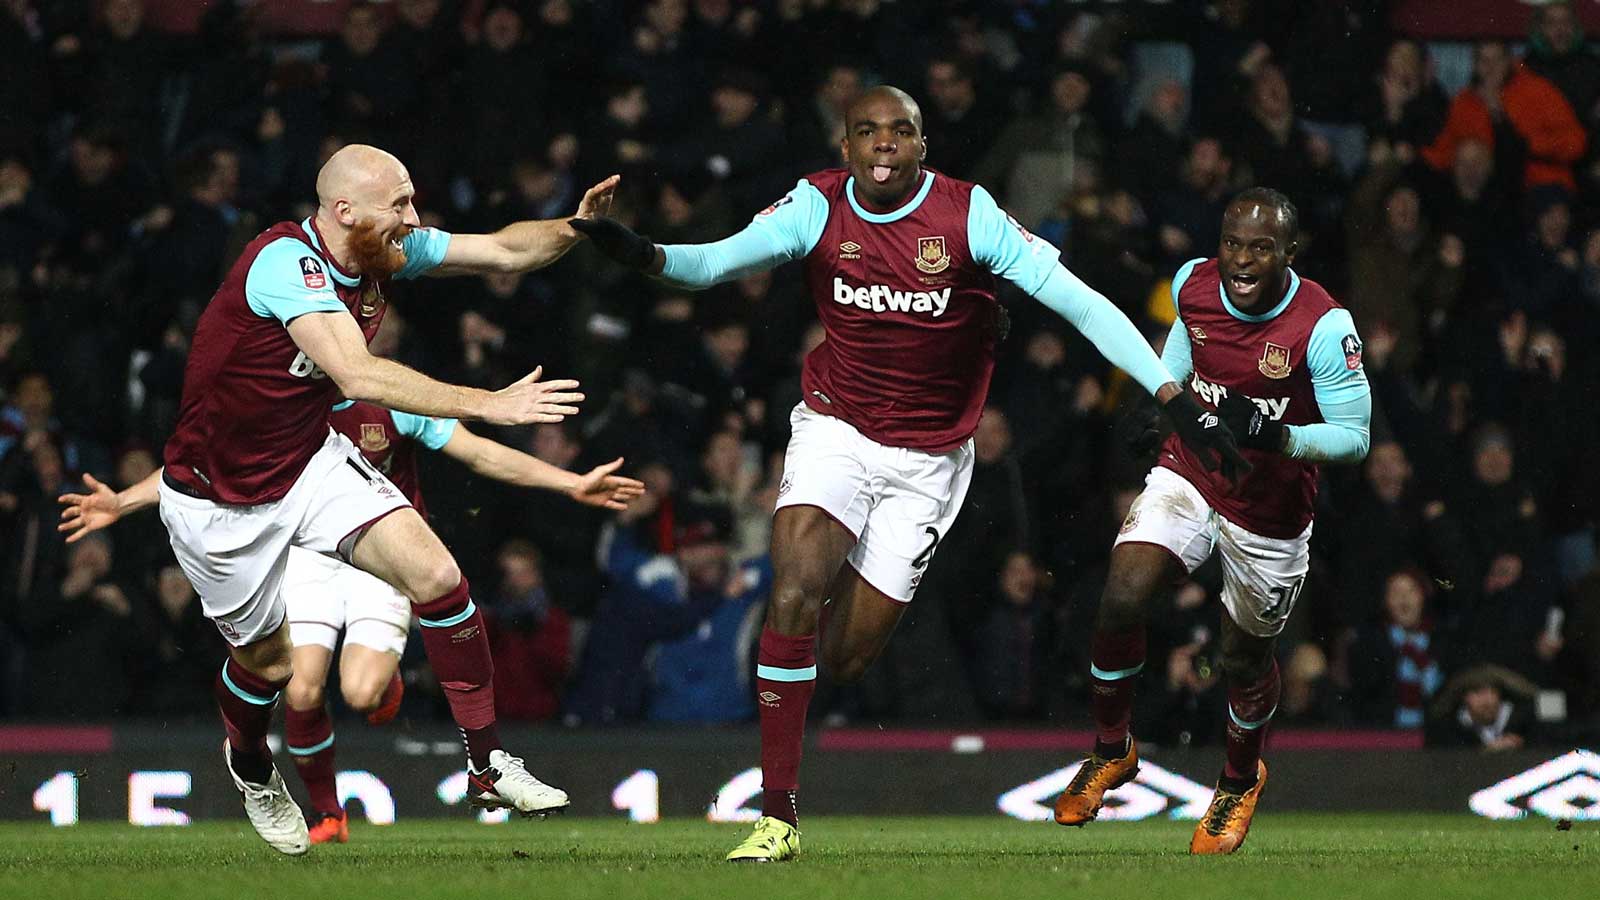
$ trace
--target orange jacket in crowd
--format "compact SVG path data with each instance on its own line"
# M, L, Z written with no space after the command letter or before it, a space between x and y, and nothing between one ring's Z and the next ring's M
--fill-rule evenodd
M1513 128L1528 145L1524 185L1559 184L1570 190L1577 189L1571 166L1585 153L1586 135L1569 103L1552 82L1517 63L1500 93L1501 105ZM1489 109L1475 89L1469 86L1456 95L1450 107L1447 120L1436 140L1422 151L1423 159L1436 170L1448 170L1452 167L1457 146L1465 140L1477 139L1492 148L1494 144L1493 127Z

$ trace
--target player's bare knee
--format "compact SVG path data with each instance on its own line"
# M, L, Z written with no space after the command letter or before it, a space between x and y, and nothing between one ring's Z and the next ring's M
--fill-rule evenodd
M441 554L441 558L421 569L420 574L414 577L413 583L407 586L406 590L413 604L424 604L442 597L456 589L462 579L462 574L454 559L446 553Z
M1113 575L1107 582L1102 598L1098 616L1098 627L1103 630L1116 630L1133 627L1143 623L1147 602L1152 591L1151 586L1135 578L1118 578Z
M368 683L364 681L359 682L341 684L341 693L346 704L352 709L361 713L368 713L374 711L381 705L385 684Z
M775 587L771 596L768 615L770 625L779 632L789 634L803 634L813 632L820 617L824 588L820 586L809 589L803 585L789 580Z
M325 684L306 681L293 677L285 689L285 700L289 707L298 710L306 710L318 708L323 705L325 698Z

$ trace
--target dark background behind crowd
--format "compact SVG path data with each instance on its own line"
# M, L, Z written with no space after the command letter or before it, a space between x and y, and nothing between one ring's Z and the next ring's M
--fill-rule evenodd
M1365 466L1324 470L1309 581L1281 644L1285 724L1417 729L1439 742L1499 747L1593 732L1600 717L1600 563L1596 551L1600 288L1600 67L1571 3L1499 4L1515 42L1414 41L1389 2L878 2L874 0L552 0L317 4L326 34L285 33L264 4L212 0L191 33L157 30L159 0L0 0L0 718L205 717L221 644L172 559L159 519L146 514L69 548L56 536L57 495L89 471L120 489L152 472L175 417L189 333L238 249L272 222L311 214L315 171L335 148L356 140L389 148L410 166L424 223L462 232L571 213L585 185L620 171L617 216L662 242L699 242L730 234L809 171L837 164L843 110L865 85L893 82L922 101L931 167L981 184L1159 341L1173 317L1167 279L1187 258L1214 255L1225 199L1254 183L1281 189L1299 204L1304 231L1296 267L1347 303L1361 328L1375 401L1373 448ZM652 493L623 516L578 508L562 497L508 490L428 458L423 479L435 526L456 553L491 621L504 716L578 723L739 720L753 715L748 678L768 578L764 554L801 357L822 338L794 267L689 295L616 268L583 246L537 274L396 284L379 350L444 380L497 388L534 368L584 381L584 414L563 425L486 432L569 469L624 455ZM829 720L1085 723L1086 646L1112 537L1148 466L1125 443L1150 401L1057 318L1014 291L969 496L889 650L865 682L816 704ZM1137 731L1152 741L1213 741L1223 721L1214 656L1220 575L1207 566L1155 610ZM421 654L407 665L409 715L438 714Z

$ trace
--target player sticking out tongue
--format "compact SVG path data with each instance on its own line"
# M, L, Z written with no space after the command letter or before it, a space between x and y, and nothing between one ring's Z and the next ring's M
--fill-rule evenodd
M848 167L855 179L855 192L858 200L869 210L887 212L899 208L922 183L921 164L926 155L922 116L917 102L902 90L889 86L881 86L867 91L849 110L847 116L849 130L846 136Z

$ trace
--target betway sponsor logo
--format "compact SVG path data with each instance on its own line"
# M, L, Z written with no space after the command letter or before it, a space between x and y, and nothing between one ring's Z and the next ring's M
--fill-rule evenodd
M952 289L948 287L938 291L917 291L913 292L896 290L884 285L873 285L869 287L852 287L837 275L833 284L833 300L843 305L854 305L863 310L879 313L890 311L921 313L929 313L936 319L945 312L949 305Z
M1191 377L1191 388L1195 393L1211 405L1216 407L1229 392L1225 386L1209 383L1196 376ZM1249 398L1264 414L1274 421L1282 420L1287 411L1290 399L1286 397L1279 398Z

